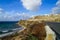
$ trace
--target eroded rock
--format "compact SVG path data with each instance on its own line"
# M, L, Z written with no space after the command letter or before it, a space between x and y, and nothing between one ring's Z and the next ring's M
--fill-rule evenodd
M28 25L28 27L26 27L24 30L21 31L21 32L19 32L12 36L11 34L10 36L6 36L6 37L1 38L1 40L45 40L46 37L45 24L44 22L40 22L40 23L36 21L36 22L27 22L26 26ZM23 24L24 24L25 27L25 24L24 24L25 22L22 24L21 26L23 26ZM31 24L32 23L32 24ZM28 24L29 24L29 25Z

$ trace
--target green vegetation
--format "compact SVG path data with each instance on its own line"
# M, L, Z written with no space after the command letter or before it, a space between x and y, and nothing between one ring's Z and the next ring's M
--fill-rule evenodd
M30 34L27 38L27 40L38 40L38 38Z

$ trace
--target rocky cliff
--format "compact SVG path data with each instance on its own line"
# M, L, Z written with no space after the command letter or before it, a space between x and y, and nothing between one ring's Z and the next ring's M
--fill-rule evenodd
M45 25L45 23L43 22L33 21L29 21L26 20L22 22L21 20L19 23L20 26L25 26L25 28L23 30L11 35L0 38L0 40L44 40L46 36L46 32L44 27Z

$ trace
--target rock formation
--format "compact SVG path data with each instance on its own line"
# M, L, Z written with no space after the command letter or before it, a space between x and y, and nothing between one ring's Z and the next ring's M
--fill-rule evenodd
M31 24L29 22L29 26L27 27L23 30L19 32L14 34L14 35L7 36L2 38L0 38L0 40L45 40L46 36L45 25L46 24L42 22L38 23L40 22L35 22ZM22 26L21 24L20 26ZM28 22L27 21L27 23L28 23Z

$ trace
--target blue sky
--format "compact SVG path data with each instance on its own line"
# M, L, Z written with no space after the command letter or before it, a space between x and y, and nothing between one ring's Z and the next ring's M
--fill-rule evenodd
M56 3L60 0L42 0L40 1L40 5L37 6L39 6L37 11L37 9L35 9L36 7L33 9L27 9L30 8L26 6L25 6L24 2L25 3L27 3L23 0L24 1L18 0L0 0L0 21L12 21L16 20L14 21L19 20L23 17L22 16L30 17L28 16L39 15L47 14L51 13L52 9L54 9L56 7ZM35 7L37 4L35 5L34 3ZM32 8L34 7L30 7L31 8ZM36 0L38 1L40 0ZM33 1L32 0L32 2L33 2ZM29 5L29 2L28 3ZM23 4L24 4L24 5L23 5Z

